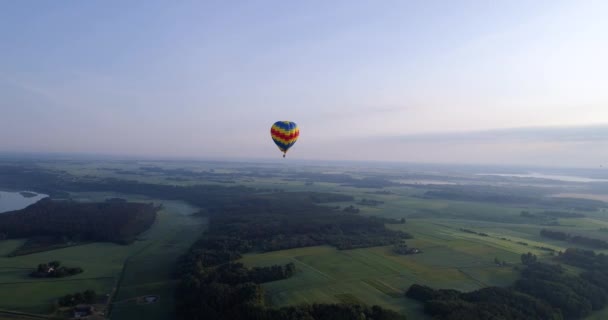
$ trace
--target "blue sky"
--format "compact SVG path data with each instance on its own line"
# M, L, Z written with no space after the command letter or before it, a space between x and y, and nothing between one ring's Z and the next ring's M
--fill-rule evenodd
M477 163L554 164L557 157L563 165L591 166L608 161L608 94L606 76L608 72L608 22L605 18L608 4L603 1L171 1L0 1L0 151L97 153L136 156L268 158L281 155L269 139L269 126L278 119L298 122L302 135L288 156L305 159L331 159ZM578 139L563 138L575 131Z

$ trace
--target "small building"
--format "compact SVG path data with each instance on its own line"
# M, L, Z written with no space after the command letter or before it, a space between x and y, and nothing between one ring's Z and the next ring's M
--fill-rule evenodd
M95 310L93 306L89 305L81 304L76 306L75 306L73 310L73 317L76 318L83 318L89 316L93 314Z

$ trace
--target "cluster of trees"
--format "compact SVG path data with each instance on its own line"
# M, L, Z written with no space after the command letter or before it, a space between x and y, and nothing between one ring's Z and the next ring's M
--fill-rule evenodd
M183 319L353 319L352 315L368 315L374 319L404 319L399 314L376 307L372 308L354 305L320 305L275 309L266 306L263 288L258 284L287 278L294 275L296 270L294 264L249 269L236 262L243 253L254 251L268 251L314 245L332 245L342 249L397 243L409 236L404 233L386 229L384 219L347 214L316 204L320 202L331 202L338 197L332 194L290 193L286 194L265 194L252 197L242 197L240 201L227 204L218 211L204 210L209 219L209 228L204 234L178 262L177 274L181 279L177 294L177 314Z
M56 201L46 198L24 209L10 212L0 215L0 233L6 234L8 238L19 238L37 236L47 236L60 238L73 239L79 241L106 241L120 243L128 243L134 240L136 235L148 229L154 222L158 208L151 204L114 202L96 203L79 203L71 201Z
M303 172L298 172L296 173L289 173L285 174L293 180L302 180L308 183L324 182L340 184L342 186L346 186L360 188L366 188L381 189L385 187L397 186L401 184L392 181L381 175L368 173L368 176L363 178L355 178L348 174L342 173L325 173Z
M196 171L180 168L172 169L150 166L152 167L139 167L140 172L135 172L134 174L148 173L169 176L168 180L187 180L194 179L222 183L236 183L236 180L245 176L249 176L248 174L238 173L216 173L213 169L206 171ZM182 178L187 176L187 179Z
M36 270L30 273L30 277L44 278L48 277L53 278L60 278L75 275L83 272L83 269L79 267L71 267L61 266L61 263L58 261L52 261L45 264L39 264Z
M605 202L596 200L572 198L563 198L545 197L545 191L537 188L524 188L526 187L514 188L483 186L443 185L441 186L433 186L434 190L426 191L423 196L424 198L484 202L530 205L546 208L565 208L570 210L585 211L595 211L606 206ZM548 211L545 215L549 216L560 217L558 211Z
M403 218L397 219L392 219L385 222L388 224L404 224L406 223L406 219L402 217Z
M377 306L368 307L370 306L347 304L314 304L310 305L304 305L293 307L286 307L278 309L266 309L250 310L251 313L247 314L243 319L270 320L284 319L285 320L349 320L358 319L381 320L406 320L406 317L391 310L387 310Z
M318 245L332 245L340 249L348 249L400 243L402 239L411 238L407 233L387 229L384 224L389 220L373 217L365 217L337 212L328 207L316 205L311 197L305 194L290 194L288 198L275 193L274 195L265 195L257 200L251 199L225 207L219 215L214 212L204 211L209 218L209 228L203 237L194 244L191 251L184 259L189 260L189 264L199 263L205 266L211 266L239 259L242 253L253 251L270 251Z
M346 186L358 188L372 188L381 189L385 187L399 186L400 184L381 177L367 177L360 179L354 179L350 182L342 185L342 186Z
M95 291L91 290L87 290L83 292L79 292L72 294L68 294L60 298L59 298L57 302L59 306L64 307L68 307L75 306L81 304L94 304L97 299L97 295Z
M555 211L544 211L538 212L535 214L533 214L528 211L521 211L520 216L528 218L554 219L559 218L581 218L585 217L585 215L580 213L573 212Z
M350 206L344 208L342 211L348 213L358 214L360 211L360 209L351 205L348 205Z
M554 211L543 211L538 213L539 214L552 217L559 218L583 218L586 216L583 214L574 212Z
M393 246L393 252L403 255L418 254L423 252L420 249L411 247L413 248L408 247L405 243L401 243Z
M24 164L8 164L0 165L0 186L10 190L32 190L52 196L67 196L68 194L60 191L60 186L68 182L64 174L56 172L52 172L35 166Z
M460 227L460 231L467 233L473 234L485 237L488 237L489 235L485 233L481 232L477 232L469 229L461 228Z
M559 311L554 309L546 303L536 298L518 291L512 288L489 287L467 293L449 289L442 289L436 290L426 286L414 284L406 292L406 297L424 302L424 309L426 313L438 319L461 320L493 319L510 320L544 319L549 320L563 320Z
M422 285L412 285L405 296L425 302L425 312L440 319L581 319L587 317L592 311L602 309L608 305L608 256L581 249L568 249L558 258L563 262L585 269L580 275L571 274L559 265L539 262L536 256L531 253L522 255L521 259L525 267L521 273L521 277L509 288L490 287L468 293L464 293L454 290L436 290Z
M589 246L590 247L602 249L608 249L608 243L604 240L586 237L584 236L569 234L565 232L543 229L540 232L541 236L558 240L571 242L572 243Z
M589 272L606 272L608 275L608 255L603 253L597 254L591 250L587 250L576 248L567 248L564 252L559 254L559 259L563 262L570 265L585 269Z
M242 186L225 187L212 185L177 186L144 183L112 178L76 177L63 172L53 172L30 166L15 165L0 169L0 185L12 189L32 189L58 197L70 197L65 191L108 191L130 194L139 194L156 198L185 201L202 208L201 214L209 217L209 230L179 262L177 272L181 279L177 294L178 298L177 313L184 319L344 319L365 318L379 320L405 319L400 314L380 308L354 305L316 305L277 309L268 308L265 304L263 290L258 283L291 275L294 270L289 265L250 270L233 263L245 252L256 250L265 251L327 244L343 249L395 244L410 236L405 233L386 229L385 224L391 220L347 214L318 204L341 201L354 201L353 197L338 194L322 193L270 193L278 191L249 188ZM298 172L295 176L313 181L332 181L359 187L379 188L396 184L382 178L354 179L347 175L336 177L325 175L303 177ZM88 229L86 224L77 228L79 237L99 239L106 222L88 218L96 228ZM85 224L76 217L72 217L75 224ZM271 173L257 172L258 176L271 176ZM151 173L160 172L158 168L146 170ZM97 205L122 205L111 202ZM162 174L182 174L177 172L162 172ZM192 172L182 172L187 176ZM36 229L37 234L45 234Z
M382 204L385 202L376 200L363 198L362 200L357 203L360 205L373 206L377 206Z
M283 266L279 265L274 265L266 267L256 267L249 269L245 267L242 263L231 262L215 266L216 268L205 274L206 281L211 282L215 282L234 285L249 282L257 284L290 278L295 275L296 269L294 263L289 263Z
M503 267L506 266L510 265L509 264L507 261L503 260L501 260L497 257L495 257L494 261L495 265Z
M296 193L286 194L266 194L243 199L239 202L229 204L217 211L204 211L213 227L208 231L205 240L230 238L231 245L238 241L238 247L246 252L250 250L273 251L301 247L321 245L331 245L341 249L349 249L394 244L411 237L407 233L387 229L384 225L392 220L374 217L367 217L340 212L328 207L318 205L312 200L320 194ZM327 200L331 199L330 195L326 195Z
M181 280L177 290L177 314L180 319L203 319L207 320L224 319L305 319L309 320L352 319L360 318L363 313L368 319L387 320L401 320L406 318L394 312L377 307L370 308L356 305L337 305L331 304L304 306L276 309L267 307L263 288L258 284L283 279L293 276L296 271L295 265L290 263L283 266L277 265L248 269L240 263L231 262L235 257L227 262L223 262L226 257L218 259L212 243L219 244L213 241L199 243L207 243L211 247L202 249L193 249L184 257L180 261L178 270ZM227 237L224 242L227 248L238 249ZM207 255L200 251L205 251Z

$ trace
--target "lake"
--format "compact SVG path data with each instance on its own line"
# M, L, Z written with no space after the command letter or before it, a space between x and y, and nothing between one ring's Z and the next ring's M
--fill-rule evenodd
M546 179L553 180L571 182L580 182L584 183L593 182L608 182L608 179L596 179L576 176L562 175L556 175L536 173L518 174L489 173L482 173L476 175L497 176L509 177L530 178Z
M10 192L0 191L0 213L9 211L22 209L48 196L44 194L39 194L32 192Z

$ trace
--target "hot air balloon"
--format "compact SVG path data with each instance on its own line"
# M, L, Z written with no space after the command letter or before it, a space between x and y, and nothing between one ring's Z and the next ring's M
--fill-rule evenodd
M293 146L297 140L299 136L299 129L296 123L289 121L277 121L272 125L271 130L271 137L274 142L283 153L283 157L284 157L289 148Z

